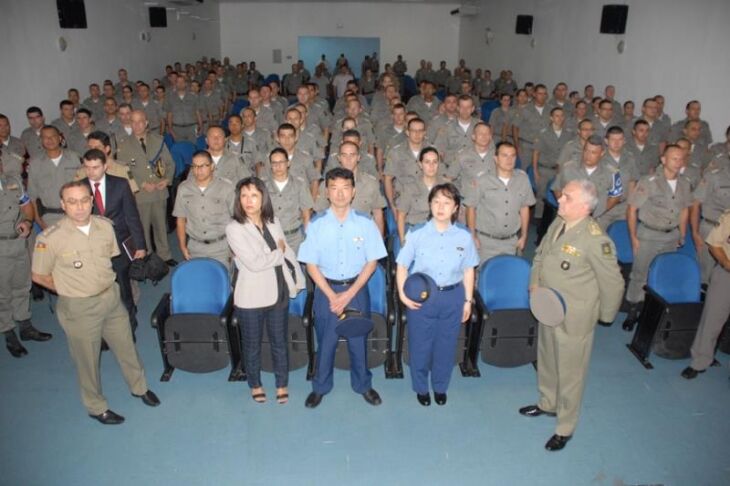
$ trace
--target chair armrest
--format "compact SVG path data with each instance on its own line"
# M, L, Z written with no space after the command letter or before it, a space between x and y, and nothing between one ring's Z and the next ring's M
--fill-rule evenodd
M314 290L308 292L305 302L302 318L302 324L305 328L310 326L313 322L313 310Z
M170 315L170 293L165 293L161 298L158 304L154 310L151 316L151 326L154 328L158 328L158 325L165 322Z

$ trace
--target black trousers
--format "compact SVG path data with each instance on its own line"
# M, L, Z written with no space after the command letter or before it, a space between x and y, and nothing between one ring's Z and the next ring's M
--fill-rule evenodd
M116 280L120 289L120 296L123 303L128 312L129 316L130 326L133 333L136 331L137 325L136 312L137 310L134 302L129 274L129 270L131 262L122 249L122 254L112 258L112 267L116 275Z

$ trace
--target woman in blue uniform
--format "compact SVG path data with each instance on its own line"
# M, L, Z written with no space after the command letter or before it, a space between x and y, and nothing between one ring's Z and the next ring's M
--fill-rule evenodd
M431 403L428 383L429 373L436 403L442 405L446 403L448 387L454 363L457 342L461 323L467 321L471 314L475 277L474 267L478 265L479 258L473 239L467 230L454 224L458 216L461 197L456 187L450 183L435 185L429 193L428 200L431 214L428 221L411 229L406 238L406 242L397 258L397 283L400 299L407 308L408 339L412 385L420 405L427 406ZM432 278L436 286L424 303L418 303L408 298L404 292L404 284L410 269L410 273L423 273Z

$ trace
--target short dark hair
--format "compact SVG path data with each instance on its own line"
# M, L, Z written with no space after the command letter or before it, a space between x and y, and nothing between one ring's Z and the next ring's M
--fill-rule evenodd
M516 148L514 144L510 142L506 141L502 141L502 142L497 143L495 150L495 155L498 154L501 147L510 147L516 150Z
M457 207L457 209L451 217L452 224L458 219L458 215L461 204L461 196L456 186L451 183L443 183L437 185L432 188L429 194L428 199L429 206L433 199L440 194L454 201ZM432 219L432 214L429 214L428 219Z
M40 114L38 115L43 116L43 112L42 111L39 107L35 106L30 106L26 111L26 115L29 115L33 113Z
M91 188L88 182L81 180L75 180L77 181L72 181L64 183L61 187L59 191L59 198L63 200L63 194L65 190L70 188L77 187L81 187L85 188L91 197Z
M607 140L610 135L622 134L620 135L624 135L624 130L619 126L614 125L614 126L609 127L605 136Z
M329 186L329 182L336 179L341 179L348 180L351 182L353 189L355 186L355 181L353 172L347 169L340 167L336 167L331 169L326 173L325 180L325 187Z
M638 126L643 125L649 126L649 123L641 118L634 123L633 127L635 130Z
M281 123L277 129L277 135L283 130L290 130L294 132L295 134L297 133L297 129L292 124L288 123Z
M74 106L73 102L67 99L63 99L59 104L59 108L61 108L61 109L65 106Z
M429 153L435 153L439 162L442 160L438 151L435 147L431 146L427 146L420 151L418 155L418 162L422 162L425 156Z
M359 131L354 129L347 129L349 130L345 130L342 134L342 138L343 140L348 137L353 137L359 139L357 140L361 140L361 135Z
M193 153L191 160L195 159L197 157L202 156L206 158L208 162L212 165L214 164L211 154L206 150L198 150Z
M603 141L599 135L592 135L586 140L586 144L589 144L595 146L603 147Z
M236 118L240 122L242 123L242 117L239 115L237 114L233 114L228 117L228 119L230 123L230 119Z
M261 193L262 197L261 217L263 223L274 223L274 215L273 206L267 189L264 182L257 177L252 176L243 179L238 182L235 189L236 195L234 203L233 219L242 224L249 222L248 217L245 212L240 201L241 192L244 187L254 187L257 191Z
M102 143L103 146L107 147L111 147L111 143L110 138L108 134L99 130L97 130L92 132L87 136L87 140L96 140Z
M269 161L271 160L271 156L275 154L279 154L284 155L287 160L288 160L288 154L285 149L284 149L280 147L276 147L270 152L268 157Z
M556 112L559 111L563 111L564 113L564 109L563 108L559 106L554 106L550 111L550 115L552 115Z
M420 123L424 125L425 128L426 124L424 120L419 117L418 117L411 119L407 124L407 129L410 130L412 124L415 123Z
M83 156L83 160L89 160L87 161L98 160L104 164L106 164L107 160L106 154L102 151L98 149L91 149L86 151Z
M90 117L92 117L92 115L91 111L86 108L79 108L76 113L77 115L80 114L85 114Z

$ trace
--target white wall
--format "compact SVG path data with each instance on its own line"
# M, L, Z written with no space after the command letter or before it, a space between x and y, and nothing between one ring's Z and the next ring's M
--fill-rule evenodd
M88 95L88 86L92 81L101 84L105 78L117 82L117 69L126 66L131 80L143 79L148 82L164 73L164 65L178 60L182 62L193 61L204 55L220 56L220 40L217 2L209 0L202 5L184 8L192 15L214 19L214 21L204 21L184 16L178 22L175 12L168 11L168 28L150 29L147 9L142 0L85 0L88 29L60 29L54 0L2 0L0 11L0 111L10 117L14 134L18 135L27 125L25 110L30 105L41 106L48 122L58 116L58 103L65 98L67 89L73 87L79 89L82 99ZM68 41L68 49L61 53L56 44L60 35ZM138 37L142 31L151 32L151 42L142 42Z
M666 109L674 121L684 118L684 104L693 97L699 99L703 106L702 117L710 123L715 140L724 139L724 132L730 122L730 101L727 84L730 74L728 51L730 44L730 3L726 0L628 0L623 2L603 0L513 0L509 2L494 0L480 0L480 16L461 20L460 53L472 65L490 68L495 75L502 69L512 69L518 82L539 81L548 84L550 90L557 81L567 81L571 89L581 89L587 84L594 84L599 95L606 84L616 84L618 100L632 99L640 103L645 98L661 92L667 101ZM602 5L608 3L624 3L629 5L626 34L622 36L599 34ZM530 37L514 34L517 13L535 15L533 30L536 46L530 48ZM495 33L494 40L489 46L485 42L485 30L488 26ZM620 39L626 40L626 49L622 55L617 52L616 45Z
M409 72L415 73L420 59L431 59L437 66L440 59L455 61L458 54L459 34L459 18L448 15L450 10L457 8L459 4L368 3L339 2L335 3L245 3L220 1L221 32L221 50L223 56L230 56L232 62L256 60L257 67L263 74L276 73L282 74L290 71L292 63L297 61L298 36L381 37L380 53L381 67L387 62L394 62L398 53L402 54L408 64ZM282 64L273 64L272 49L282 49ZM359 65L362 59L349 59ZM312 71L315 66L306 66Z

